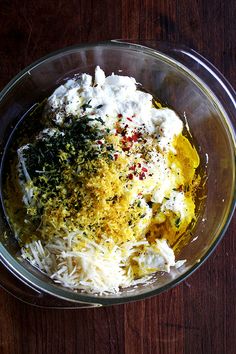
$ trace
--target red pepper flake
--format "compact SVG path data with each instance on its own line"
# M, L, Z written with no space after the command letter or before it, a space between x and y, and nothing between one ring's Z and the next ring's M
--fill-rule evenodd
M128 147L123 147L122 150L125 151L129 151L131 147L132 146Z
M114 159L117 160L118 158L118 154L114 154Z
M131 181L133 178L133 174L129 174L128 177Z
M127 116L127 121L128 119L131 123L132 121L132 119L128 117Z
M147 168L143 167L142 170L144 172L148 172Z
M139 175L139 180L143 180L145 177L145 173L143 172L142 171Z
M129 168L129 169L135 171L136 167L136 165L134 165Z
M135 143L138 139L139 137L140 139L141 134L139 133L135 133L132 135L132 139Z
M141 167L141 163L138 163L138 167L140 168Z
M126 137L124 134L122 141L123 147L122 146L123 151L127 151L131 148L133 144L132 140L130 140L130 137Z
M122 118L124 116L122 114L118 114L118 118Z
M99 141L96 142L100 145L104 144L103 143L103 142L99 140Z

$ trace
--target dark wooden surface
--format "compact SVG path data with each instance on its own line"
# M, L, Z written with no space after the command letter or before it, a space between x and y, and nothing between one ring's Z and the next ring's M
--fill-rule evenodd
M148 300L106 308L82 310L45 310L34 308L20 302L0 289L0 354L37 354L114 353L137 354L141 353L196 354L232 354L236 353L236 220L235 216L223 240L205 264L183 283L166 293ZM0 89L4 86L13 76L27 65L49 52L68 45L116 38L139 39L153 39L184 43L200 52L221 70L232 85L236 86L235 47L236 0L142 0L113 1L105 0L50 0L0 0Z

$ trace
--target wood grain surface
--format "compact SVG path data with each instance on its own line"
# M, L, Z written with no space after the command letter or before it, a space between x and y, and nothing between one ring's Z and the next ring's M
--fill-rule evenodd
M168 292L147 300L129 304L97 309L77 310L43 310L22 303L8 294L4 290L0 290L0 354L37 354L114 353L137 354L141 353L194 354L236 354L236 218L235 216L224 238L214 253L199 270L178 286ZM0 0L0 89L24 67L47 53L69 45L117 38L130 39L152 39L183 43L195 49L211 61L235 87L236 83L235 51L236 23L236 0L124 0L120 1L98 0L50 0Z

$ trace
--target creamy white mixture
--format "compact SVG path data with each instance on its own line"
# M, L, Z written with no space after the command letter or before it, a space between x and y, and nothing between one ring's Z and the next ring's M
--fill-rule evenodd
M173 137L181 133L184 125L174 111L167 108L158 109L153 108L152 101L153 98L151 94L137 90L137 84L134 78L112 74L111 76L105 77L104 71L99 68L101 67L96 67L95 72L95 82L92 86L92 76L83 73L79 80L70 80L55 90L48 100L48 106L50 111L54 114L53 117L58 125L62 124L67 116L85 114L81 108L84 102L89 102L89 107L85 111L86 114L93 113L93 118L97 117L101 117L105 124L98 127L101 129L109 128L115 132L114 124L117 120L117 114L122 114L121 126L126 126L128 116L131 120L128 121L128 132L139 126L143 131L156 136L162 149L172 149L171 144ZM90 123L97 125L97 120Z

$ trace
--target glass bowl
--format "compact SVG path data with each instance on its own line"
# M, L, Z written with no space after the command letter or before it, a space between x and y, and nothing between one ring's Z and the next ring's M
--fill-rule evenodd
M201 214L189 240L182 248L176 259L187 259L186 263L178 269L173 268L169 274L156 274L150 284L140 285L133 289L125 290L116 295L107 295L99 296L71 291L56 284L19 257L19 248L5 217L3 201L1 197L0 224L0 259L2 263L1 284L15 295L28 302L38 305L52 307L81 307L110 305L128 302L156 295L176 285L199 267L209 255L222 237L232 217L235 205L235 100L235 92L223 76L208 61L192 50L185 47L150 41L139 43L130 43L119 40L109 42L70 47L51 54L39 60L22 71L4 88L0 95L0 128L1 178L1 196L2 194L2 170L7 142L16 125L33 105L47 97L55 88L77 73L84 72L92 74L97 64L108 74L122 70L122 74L132 76L150 92L176 111L183 120L187 119L190 130L201 157L201 169L207 173L205 195L200 210Z

